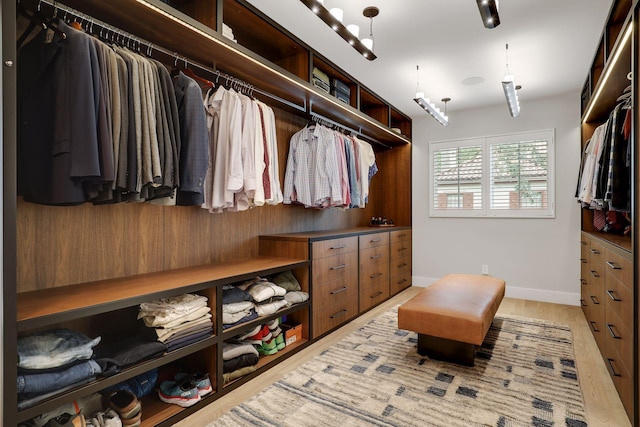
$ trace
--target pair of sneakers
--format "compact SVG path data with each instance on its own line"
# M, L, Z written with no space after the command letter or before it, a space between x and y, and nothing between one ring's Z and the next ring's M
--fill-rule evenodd
M212 388L208 373L197 371L190 374L183 372L176 374L173 381L165 381L161 383L158 393L161 400L166 403L175 404L182 407L188 407L193 405L200 401L202 397L211 392Z
M113 392L109 396L109 406L116 411L120 418L123 427L139 427L141 423L142 410L141 409L141 403L135 394L128 390L118 390Z
M267 339L263 338L262 342L257 347L258 352L263 355L272 355L285 348L284 334L279 326L279 319L277 318L263 326L270 332L264 335L269 337Z
M86 420L82 414L74 414L64 413L48 420L44 427L86 427Z

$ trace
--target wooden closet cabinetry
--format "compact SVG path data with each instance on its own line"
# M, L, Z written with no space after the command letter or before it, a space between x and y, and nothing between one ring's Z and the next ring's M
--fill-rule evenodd
M412 258L412 242L410 230L390 231L390 295L392 296L412 285L411 284Z
M309 259L311 263L311 272L310 283L312 306L312 339L316 339L361 313L382 302L401 290L411 285L411 227L397 227L392 231L367 227L336 231L279 234L260 236L260 254L266 256L283 256ZM390 286L391 273L400 285Z
M363 312L380 303L389 297L389 235L388 231L364 235L359 237L359 311Z

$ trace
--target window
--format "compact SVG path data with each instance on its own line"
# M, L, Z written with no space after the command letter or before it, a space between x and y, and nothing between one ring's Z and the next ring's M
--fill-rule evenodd
M430 204L430 216L451 217L554 217L554 205L553 201L554 187L554 130L549 130L459 140L431 142L429 146L429 159L431 167Z

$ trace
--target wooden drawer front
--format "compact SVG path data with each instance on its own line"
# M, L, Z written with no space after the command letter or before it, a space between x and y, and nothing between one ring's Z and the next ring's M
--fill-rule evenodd
M603 265L605 256L605 250L604 246L592 240L590 246L588 253L589 257L589 263L599 265ZM601 272L604 273L604 271Z
M344 298L339 300L340 303L335 306L328 306L322 309L313 311L313 338L316 338L330 330L350 320L358 314L358 297L353 298Z
M612 277L608 277L605 283L605 289L606 313L613 312L619 317L623 324L629 326L633 325L633 295L631 291L619 281Z
M592 303L589 299L587 302L588 306L586 312L588 325L600 350L601 353L604 354L605 342L605 333L606 329L605 324L604 304L597 305Z
M315 311L327 307L337 307L341 305L343 300L347 299L357 301L358 297L358 277L355 273L332 281L317 284L319 283L314 283L313 292L313 307Z
M627 369L631 369L633 366L633 336L628 325L623 324L620 318L614 313L606 312L605 316L606 320L604 333L605 337L605 346L607 349L614 348L620 357L620 361Z
M390 234L390 240L391 244L392 244L405 241L410 241L412 237L411 232L411 230L406 229L408 230L401 230L391 231Z
M407 259L406 257L395 259L390 260L390 276L401 275L407 275L411 276L411 258Z
M407 288L412 285L411 274L410 269L408 272L401 274L395 275L391 275L389 288L390 292L390 295L394 295Z
M362 279L361 282L359 296L360 302L359 306L361 312L370 308L380 303L389 297L389 277L387 273L370 280L368 284L362 285Z
M612 276L619 280L622 284L632 290L633 265L631 261L625 258L619 254L607 249L604 259L607 278Z
M354 274L356 274L358 270L358 252L356 251L330 257L312 261L312 268L313 282L314 286L318 283L334 280Z
M368 234L359 236L359 246L360 250L375 247L386 245L388 246L389 240L389 232L382 232L380 233Z
M380 272L389 272L389 256L388 247L383 246L381 247L377 247L361 250L359 255L360 259L359 266L360 266L361 278L365 277L369 274L374 274Z
M627 413L631 420L633 420L634 412L634 399L633 378L631 374L620 360L620 356L616 353L615 349L608 349L607 351L602 353L604 355L604 362L616 388Z
M406 257L411 257L411 240L405 240L407 241L392 242L390 246L390 256L391 260Z
M358 250L357 243L358 241L356 236L348 237L315 242L312 243L312 254L313 260L334 256Z

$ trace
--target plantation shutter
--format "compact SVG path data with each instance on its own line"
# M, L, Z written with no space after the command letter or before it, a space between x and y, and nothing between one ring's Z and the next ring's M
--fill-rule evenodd
M549 149L549 141L545 139L536 139L533 140L493 143L489 143L490 159L490 209L501 210L518 210L547 209Z
M436 149L433 153L432 177L433 181L433 206L438 210L467 210L482 209L482 188L481 184L482 176L482 145L470 145L468 146Z

